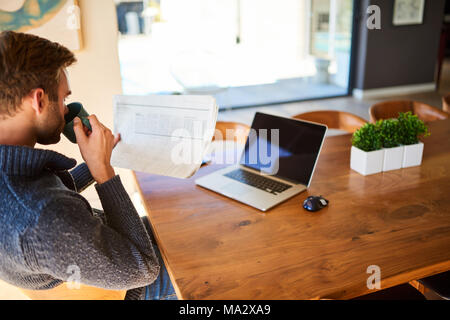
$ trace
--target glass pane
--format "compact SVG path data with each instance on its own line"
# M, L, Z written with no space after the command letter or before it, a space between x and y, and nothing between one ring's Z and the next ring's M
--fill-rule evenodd
M120 32L119 50L124 94L147 94L152 93L209 94L215 96L221 108L268 104L348 94L348 87L353 7L353 0L285 0L281 1L263 0L151 0L135 3L128 1L117 5Z

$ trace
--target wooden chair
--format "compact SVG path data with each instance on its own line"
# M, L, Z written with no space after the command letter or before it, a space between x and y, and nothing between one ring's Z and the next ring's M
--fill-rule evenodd
M448 95L447 95L443 97L442 96L442 100L443 104L442 102L443 111L448 112L446 113L450 113L450 94Z
M350 113L341 111L330 111L317 111L304 113L293 116L293 118L303 120L319 123L327 125L331 129L338 129L346 131L349 133L353 133L367 122L367 121L360 117Z
M372 293L367 294L363 296L357 297L351 300L420 300L424 301L426 298L421 292L415 289L411 284L405 283L406 284L399 285L385 289L376 291Z
M450 300L450 271L445 272L441 273L428 277L416 281L421 285L423 285L426 290L431 290L435 294L441 298L446 300Z
M396 118L398 117L399 112L406 112L410 111L414 114L418 116L418 118L426 122L446 119L450 116L447 113L427 104L421 102L406 100L400 100L398 101L387 101L378 103L374 105L370 108L370 114L371 122L375 122L381 119L385 119Z
M213 140L233 140L240 144L245 144L248 135L250 130L249 126L245 124L236 122L226 122L218 121L216 124L216 130L214 135Z
M32 300L124 300L126 294L125 290L121 291L109 290L83 285L81 285L79 289L71 289L66 282L55 288L47 290L32 290L20 289L24 294Z

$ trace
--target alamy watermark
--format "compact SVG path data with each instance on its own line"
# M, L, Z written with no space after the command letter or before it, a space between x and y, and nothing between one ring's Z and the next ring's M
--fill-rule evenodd
M366 11L366 14L370 14L366 22L366 25L369 30L372 30L377 29L377 30L381 29L381 10L379 6L375 5L369 5Z
M279 163L280 149L279 145L280 137L280 129L250 129L247 136L247 132L237 130L227 129L224 136L223 132L219 130L215 130L214 135L214 141L221 141L224 143L212 143L208 151L216 164L234 164L239 162L246 139L247 142L247 152L242 160L248 165L255 165L261 168L261 173L270 175L277 174L279 169ZM174 165L185 165L200 164L204 157L205 141L203 137L203 130L201 121L195 121L191 130L181 128L174 131L171 135L171 142L174 143L171 149L171 160ZM241 136L241 141L238 140Z
M367 267L367 269L366 273L371 275L368 278L366 283L369 290L376 290L381 289L381 270L379 266L375 265L371 265Z
M76 5L72 5L67 8L66 14L67 13L68 14L68 18L66 23L66 27L70 30L79 30L81 26L80 25L80 7Z
M67 279L67 288L70 289L77 289L77 290L81 288L81 273L80 268L76 265L69 265L67 268L66 272L69 276Z

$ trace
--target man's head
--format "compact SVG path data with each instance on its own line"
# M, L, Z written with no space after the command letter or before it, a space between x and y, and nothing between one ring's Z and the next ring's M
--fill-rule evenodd
M66 48L54 42L28 34L7 31L0 33L0 125L5 121L21 121L20 125L26 124L26 129L30 131L37 143L50 144L59 142L64 125L64 115L67 109L63 100L70 94L70 90L65 69L76 61L74 55Z

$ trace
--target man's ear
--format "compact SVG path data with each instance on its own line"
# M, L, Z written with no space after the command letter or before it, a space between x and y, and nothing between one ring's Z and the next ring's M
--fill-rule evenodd
M48 104L48 96L47 96L42 88L36 88L38 89L34 89L30 92L29 97L31 100L31 106L34 111L36 115L41 115L45 108Z

